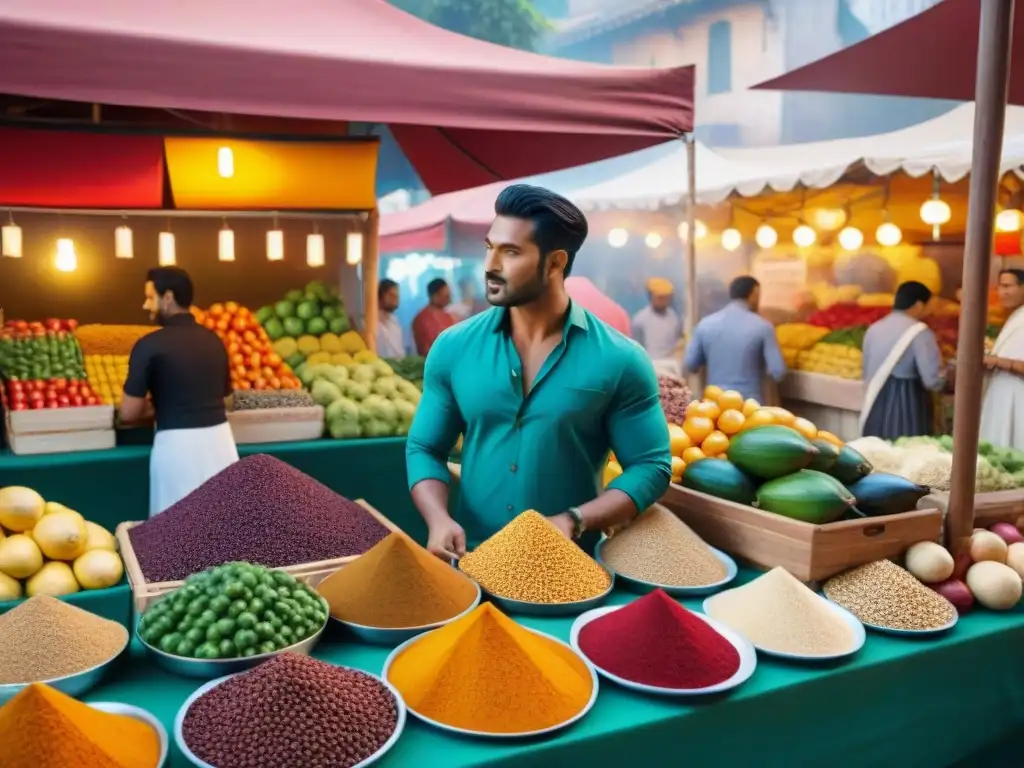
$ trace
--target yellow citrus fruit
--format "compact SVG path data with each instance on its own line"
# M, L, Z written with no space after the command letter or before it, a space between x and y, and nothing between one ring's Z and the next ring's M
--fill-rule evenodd
M788 425L809 440L813 440L817 437L818 433L817 427L813 423L806 419L799 417L794 419L792 423Z
M742 429L745 422L744 414L740 410L730 409L723 412L717 421L717 426L719 430L727 435L732 435L737 433Z
M703 400L697 410L696 415L705 416L715 423L722 412L722 408L715 402L707 400Z
M749 398L743 402L742 412L745 417L748 417L761 408L761 404L753 398Z
M681 457L686 466L688 466L696 462L707 458L703 451L697 447L692 447L685 450L682 457Z
M844 446L844 442L839 437L832 433L824 430L818 430L816 437L831 443L840 449Z
M710 385L705 388L703 395L705 400L711 400L717 402L718 398L723 394L722 388L715 385Z
M680 456L673 456L671 460L671 466L672 482L678 482L684 474L686 464Z
M713 421L705 416L691 416L684 421L683 428L684 432L689 436L693 443L700 443L715 430L715 425Z
M705 455L709 457L714 457L725 453L729 447L729 437L722 432L715 430L701 443L701 448Z
M685 432L681 426L673 424L669 426L670 449L673 456L681 456L684 450L692 446L692 441L689 435Z
M700 411L703 406L703 402L700 400L692 400L687 406L684 412L686 417L697 415L700 415Z
M727 390L720 395L717 399L718 404L722 410L727 410L731 409L738 410L742 409L744 401L742 394L734 390Z
M785 426L791 426L796 417L789 411L780 407L771 407L767 409L774 415L776 423Z
M756 411L746 419L742 428L744 430L756 427L770 425L776 423L775 416L769 409L761 408Z

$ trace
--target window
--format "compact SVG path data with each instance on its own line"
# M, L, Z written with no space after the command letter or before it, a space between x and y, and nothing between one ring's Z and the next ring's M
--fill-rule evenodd
M707 88L709 94L727 93L732 89L731 78L731 23L727 21L717 21L710 25L708 32Z

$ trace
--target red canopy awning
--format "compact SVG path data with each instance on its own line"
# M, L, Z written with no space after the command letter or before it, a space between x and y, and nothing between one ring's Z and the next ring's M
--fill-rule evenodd
M754 86L758 89L873 94L973 101L975 96L981 0L944 0L929 9L854 45L780 76ZM1012 62L1016 65L1011 71L1008 103L1024 106L1024 0L1015 0Z
M79 0L6 0L0 4L0 93L95 103L289 117L388 123L429 189L437 193L579 165L657 144L693 129L693 68L614 68L540 56L467 38L427 24L381 0L125 0L84 3Z

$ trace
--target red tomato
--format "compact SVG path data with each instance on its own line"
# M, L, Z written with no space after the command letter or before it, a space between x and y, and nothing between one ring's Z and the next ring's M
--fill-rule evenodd
M20 411L29 409L27 403L23 402L17 402L10 405L10 410L15 411Z
M76 407L81 407L84 403L84 398L80 395L76 394L70 396L70 404Z
M257 339L256 335L253 331L249 330L245 330L243 334L243 338L245 342L249 344L253 344Z
M236 331L240 333L247 331L249 325L247 320L241 317L236 317L232 322L232 328Z

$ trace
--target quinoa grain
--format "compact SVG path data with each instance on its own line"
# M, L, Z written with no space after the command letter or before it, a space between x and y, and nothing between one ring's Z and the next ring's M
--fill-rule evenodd
M829 599L850 611L864 623L892 629L911 630L927 630L940 628L948 624L957 614L956 608L944 597L923 584L907 571L889 560L880 560L850 570L829 579L823 586L823 591Z

